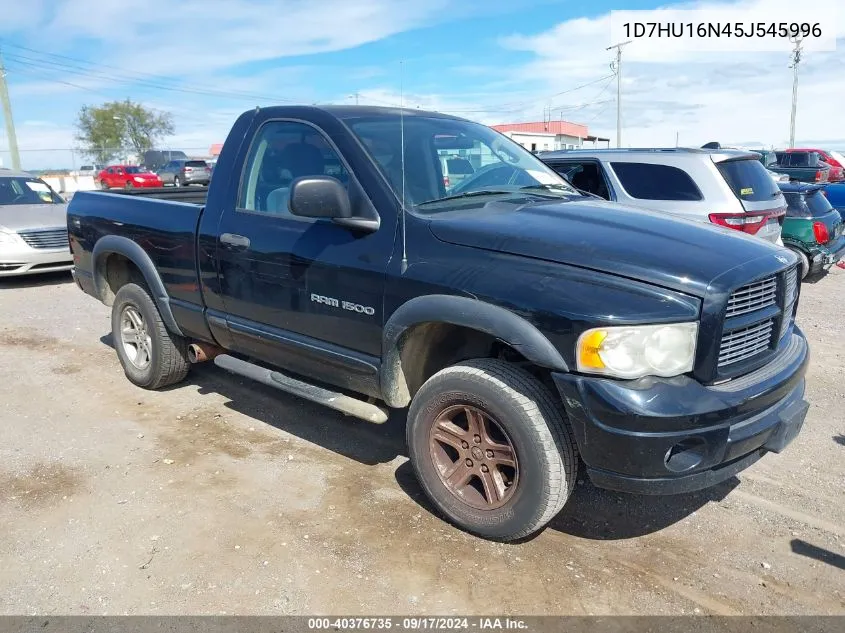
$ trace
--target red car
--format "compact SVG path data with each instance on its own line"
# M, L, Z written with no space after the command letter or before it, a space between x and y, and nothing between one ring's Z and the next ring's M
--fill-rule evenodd
M143 188L152 187L162 187L163 183L157 174L147 171L144 167L131 165L113 165L107 167L100 172L97 177L97 182L101 189L106 190L112 188L125 188L130 189L134 187L139 187Z
M828 182L836 182L845 180L845 157L837 152L813 148L792 148L786 150L787 152L800 151L809 151L818 153L821 160L828 164L831 168L828 177Z

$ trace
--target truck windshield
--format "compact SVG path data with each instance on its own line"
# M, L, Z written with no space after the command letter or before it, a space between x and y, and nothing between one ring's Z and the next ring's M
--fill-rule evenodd
M407 205L428 213L451 208L460 199L485 195L502 197L528 194L552 197L581 196L579 192L522 146L484 125L466 121L410 114L401 121L398 115L346 119L346 123L363 144L396 193ZM402 165L402 130L405 147L404 180ZM452 165L460 165L459 173L451 172Z
M0 206L47 204L60 204L65 201L57 194L42 180L29 177L0 177Z

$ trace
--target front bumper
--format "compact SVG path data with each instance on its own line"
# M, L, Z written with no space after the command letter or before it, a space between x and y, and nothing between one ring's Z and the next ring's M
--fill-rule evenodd
M720 385L706 386L687 376L665 379L649 377L633 381L623 381L569 374L553 374L589 476L596 486L617 490L646 494L669 494L691 492L724 481L752 464L768 452L781 452L801 431L808 405L803 399L809 351L803 333L797 327L781 344L780 352L771 362L756 371Z
M70 270L73 264L70 248L58 249L38 249L32 248L25 244L19 245L3 245L0 249L0 277L36 274Z

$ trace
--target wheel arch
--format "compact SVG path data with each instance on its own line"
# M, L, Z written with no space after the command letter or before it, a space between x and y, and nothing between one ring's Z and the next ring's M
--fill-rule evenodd
M131 281L134 273L140 275L150 291L167 329L180 336L184 336L176 321L171 309L169 296L152 260L140 245L128 238L117 235L107 235L97 241L92 251L94 288L98 298L108 306L113 302L117 287ZM134 266L134 271L127 266L126 262ZM121 268L111 268L117 265Z
M391 315L384 327L380 379L381 392L386 403L393 407L405 407L425 380L448 364L483 354L484 347L500 345L509 348L532 364L558 371L569 371L566 362L547 338L532 324L522 317L504 308L472 298L448 295L428 295L412 299L401 306Z

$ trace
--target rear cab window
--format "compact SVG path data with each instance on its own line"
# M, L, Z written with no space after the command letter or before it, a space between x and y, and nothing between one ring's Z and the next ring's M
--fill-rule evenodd
M625 162L611 162L610 165L617 176L622 186L631 197L638 199L672 201L701 201L703 197L698 187L688 173L679 168L667 165L647 163Z
M205 161L197 160L186 161L185 165L186 167L203 168L207 168L207 164Z
M780 190L759 161L754 159L739 159L716 163L716 167L733 192L740 200L750 202L774 201L778 196Z
M830 213L833 209L830 203L820 190L812 190L807 192L785 192L784 196L787 202L787 217L804 218L820 218Z

